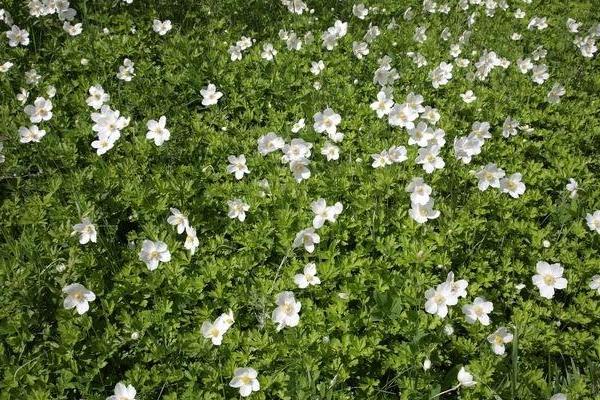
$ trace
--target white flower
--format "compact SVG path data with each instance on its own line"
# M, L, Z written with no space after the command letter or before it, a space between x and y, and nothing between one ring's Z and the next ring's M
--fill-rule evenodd
M471 103L477 99L472 90L467 90L466 92L460 95L460 96L464 102L468 104Z
M113 148L116 141L116 136L105 133L100 133L97 140L93 141L90 145L97 150L97 155L103 155L109 150Z
M362 59L365 56L369 54L369 50L368 45L366 42L358 42L354 41L352 45L353 53L358 59Z
M445 131L442 129L438 128L433 131L433 137L430 138L427 143L427 147L434 146L442 147L444 146L446 142L445 137Z
M428 65L427 59L421 54L420 53L408 52L407 54L418 68L424 67L424 66Z
M505 120L503 124L502 133L503 137L508 138L508 137L516 135L518 133L519 123L519 122L513 119L509 115Z
M299 321L299 313L301 309L301 303L295 300L294 293L287 291L287 292L278 293L276 301L277 306L272 313L272 321L277 324L277 332L286 327L294 327L298 325Z
M537 65L533 66L532 71L532 81L538 84L543 84L549 77L549 75L547 67L545 64L540 64L542 65Z
M274 49L272 44L270 43L265 43L263 46L263 50L261 54L261 57L266 60L269 61L273 60L275 56L276 56L278 52Z
M403 104L395 104L389 112L388 117L388 123L392 126L396 126L405 127L406 129L410 129L414 128L414 122L419 116L418 112L412 107L409 104L405 103Z
M166 243L159 241L144 240L142 244L142 248L139 254L139 259L145 263L150 271L156 270L160 262L169 262L171 259L171 255L169 251Z
M477 121L472 124L471 132L469 136L474 137L478 140L485 142L485 139L488 139L492 137L491 133L489 132L490 126L489 122L481 122Z
M336 221L338 215L340 215L343 209L343 206L341 202L337 202L332 206L327 206L325 199L321 198L311 203L311 208L315 216L313 220L313 226L316 230L322 227L326 221L332 222L332 223Z
M90 87L88 92L90 96L86 99L86 103L91 107L98 110L105 104L110 100L110 96L104 90L101 85L96 85L91 87Z
M454 58L458 58L462 51L460 45L461 44L452 44L450 47L450 55Z
M63 30L69 34L71 36L76 36L82 33L82 23L71 24L70 22L66 21L63 24Z
M432 86L437 89L441 86L446 85L452 77L453 65L445 62L441 62L440 65L430 72L429 76L432 82Z
M572 199L577 197L578 184L573 178L569 178L569 183L567 183L566 188L567 191L569 191L569 197L572 198Z
M265 135L261 136L258 140L258 150L261 155L266 155L277 150L283 149L285 145L284 140L273 132L270 132Z
M419 148L418 155L415 161L418 164L422 164L424 170L428 173L432 173L436 169L443 169L445 165L444 161L439 155L440 147L435 145L424 148Z
M525 184L521 182L522 176L520 173L515 173L507 177L502 178L500 181L500 188L503 193L508 193L512 198L517 198L524 193L526 188Z
M190 254L193 255L198 247L199 247L199 241L197 237L196 230L195 228L188 226L187 226L185 230L186 234L186 238L184 244L184 248L190 251Z
M30 43L29 37L29 33L25 30L20 28L16 25L12 25L11 30L5 32L7 37L9 41L9 47L15 47L19 45L26 46Z
M547 95L547 101L552 104L556 104L560 102L560 97L562 97L566 92L564 87L557 83L555 83Z
M304 42L308 45L312 44L314 41L315 40L314 35L311 31L309 31L305 33L303 39L304 37Z
M246 164L246 159L244 153L236 157L232 155L228 156L228 160L230 164L227 167L227 172L233 174L237 180L241 180L244 176L244 174L249 174L250 172Z
M566 289L568 281L562 277L564 269L559 263L551 264L540 260L536 265L537 274L532 277L532 283L538 287L541 296L548 299L552 299L555 293L555 289Z
M406 100L406 104L408 104L412 109L418 113L422 113L426 110L425 109L422 105L424 99L422 95L411 92L407 95Z
M46 99L42 97L37 97L35 100L33 105L28 105L24 108L24 112L29 116L32 123L39 123L43 121L47 121L51 119L53 115L52 110L53 106L51 101Z
M567 400L567 395L566 395L562 393L557 393L552 396L551 397L549 400Z
M470 60L462 58L457 58L455 61L455 62L458 67L465 68L469 65L470 65Z
M427 27L422 26L418 26L415 28L415 32L413 36L413 40L417 43L422 43L426 41L427 37L426 33Z
M321 133L325 132L329 135L334 135L337 131L337 126L341 121L341 116L328 107L322 112L316 113L313 117L314 121L313 128L317 133Z
M331 28L333 33L337 36L335 37L341 38L345 36L347 32L348 24L339 20L336 20L333 27Z
M417 177L412 179L410 183L406 186L405 191L410 193L410 197L411 203L416 204L424 205L428 203L432 192L432 188L424 182L423 178Z
M524 18L526 14L523 10L519 9L517 9L514 14L514 16L516 19L520 19Z
M318 285L321 283L320 279L316 276L317 272L315 263L307 263L304 268L303 273L294 275L294 283L300 288L306 288L311 285Z
M566 22L566 25L570 33L577 33L581 24L572 18L568 18Z
M478 185L479 191L484 191L491 187L496 188L500 188L500 179L505 176L505 172L503 169L499 168L494 163L490 163L483 167L475 174L479 180Z
M432 288L428 289L425 293L426 302L425 307L426 312L437 316L443 319L448 313L448 306L456 305L458 301L458 297L453 292L451 286L447 283L442 283L434 289Z
M382 90L377 93L377 100L370 105L370 108L376 112L378 117L381 118L384 116L389 114L394 104L394 102L390 96L389 98L385 91Z
M490 319L488 315L493 309L493 304L480 297L476 297L474 301L471 305L466 305L462 307L462 310L465 315L467 322L472 324L478 321L483 325L486 326L490 324Z
M97 241L97 234L95 226L91 223L90 219L86 217L82 219L81 223L73 225L73 231L71 235L79 234L80 236L79 240L80 244L86 244L91 241L91 242L96 243Z
M435 219L439 217L440 214L440 210L433 210L434 200L430 198L426 204L419 204L411 203L411 209L409 209L409 216L418 223L421 224L426 222L431 219Z
M149 120L147 123L148 132L147 130L146 138L150 140L154 140L155 146L160 146L166 141L170 140L170 131L166 127L166 116L161 116L158 121L154 120Z
M422 365L423 370L426 371L430 369L431 367L431 362L429 358L425 359Z
M516 63L520 71L524 74L533 69L534 66L530 58L527 58L523 59L518 59Z
M465 164L471 163L471 158L475 155L480 154L483 142L472 135L455 138L454 145L454 149L456 158L461 160Z
M454 274L452 271L447 274L446 284L450 285L451 292L458 298L467 296L467 292L466 290L468 286L468 282L463 279L454 282Z
M14 66L15 65L11 62L6 62L1 65L0 66L0 72L4 73L8 71L8 70Z
M584 38L578 37L574 40L574 44L578 47L582 55L587 58L592 58L598 50L597 45L596 47L595 37L600 36L596 33L597 34L585 36Z
M67 296L64 300L63 305L65 309L70 309L75 308L78 314L81 315L85 313L89 310L89 306L88 302L94 301L96 298L95 294L91 291L87 289L82 285L78 283L74 283L64 287L62 290L63 293L67 294Z
M20 93L16 95L17 100L21 102L21 104L25 104L29 96L29 92L24 88L20 88Z
M600 275L594 275L591 280L589 284L589 286L592 290L596 290L600 295Z
M172 28L172 24L170 20L161 21L154 18L153 23L153 28L154 32L155 32L162 36L169 32Z
M290 160L289 167L292 172L295 179L298 183L306 179L310 178L311 174L310 169L306 166L308 166L311 160L304 158Z
M373 160L372 164L371 164L373 168L380 168L384 167L393 163L389 155L387 150L384 150L380 153L376 154L372 154L371 157Z
M302 118L296 122L292 127L291 130L293 133L297 133L298 132L305 127L305 122L304 118Z
M227 202L229 207L228 216L229 218L233 219L237 218L240 222L244 221L246 217L246 212L251 208L248 204L243 201L239 199L234 199Z
M33 125L28 128L24 127L19 128L18 132L20 136L20 143L39 142L46 134L46 130L40 130L37 125Z
M308 10L308 7L304 1L300 0L281 0L282 4L287 7L290 12L301 15L303 12ZM311 10L311 14L313 10Z
M176 208L170 208L171 215L167 218L167 222L171 225L176 226L177 232L178 234L182 234L186 229L189 225L189 222L187 216L180 212L180 210Z
M440 119L440 115L437 109L433 108L429 106L426 106L421 116L422 119L433 125L437 124L437 123Z
M211 339L213 345L218 346L222 343L223 336L231 326L234 322L232 310L228 313L224 313L220 316L212 324L209 320L202 323L201 330L203 337L207 339Z
M313 252L315 248L315 244L318 244L320 241L320 236L316 233L313 227L304 229L297 233L293 242L293 248L298 248L303 246L309 253Z
M460 386L469 387L470 387L474 386L477 382L474 381L473 375L466 371L464 367L463 368L462 366L457 375L457 379L459 382Z
M245 50L251 47L253 43L252 39L250 37L242 36L238 42L236 42L236 45L239 46L241 50Z
M257 371L252 368L236 368L234 372L234 378L230 381L229 386L235 388L239 388L240 396L244 397L248 397L251 393L260 390L260 384L257 378ZM296 0L289 0L294 1Z
M302 46L302 42L301 40L294 31L290 31L286 40L286 45L289 51L290 50L300 50Z
M391 146L387 151L387 155L390 161L394 163L399 163L404 161L407 160L407 151L405 147L403 146Z
M228 52L230 55L230 60L232 61L241 60L242 58L242 50L240 46L236 44L237 45L232 45L228 48Z
M498 355L503 355L505 352L505 344L512 342L513 338L513 334L505 327L499 327L495 332L487 337L488 342L492 345L493 352Z
M443 329L445 334L448 336L452 336L454 333L454 329L452 325L450 324L446 324Z
M202 105L207 106L213 105L217 104L218 100L223 96L223 93L219 92L214 84L210 83L206 87L200 90L200 94L203 96Z
M128 82L132 80L135 75L134 63L129 59L125 58L122 65L119 67L119 71L117 74L117 78L124 81Z
M529 29L533 29L542 30L548 27L547 21L547 17L533 17L530 21L527 28Z
M352 9L353 15L362 20L368 15L369 11L369 10L364 4L360 3L359 4L355 4Z
M409 137L408 144L411 145L417 144L420 147L428 147L429 143L434 137L434 132L432 128L428 127L425 122L419 122L417 125L410 129L408 129Z
M588 213L586 216L586 221L588 226L591 231L595 231L600 234L600 210L596 210L593 214Z
M135 388L131 385L126 386L124 383L118 382L114 389L114 395L110 396L105 400L136 400L135 397L137 393Z
M390 86L400 77L396 69L391 67L389 64L383 64L377 69L374 74L373 83L377 83L381 86Z
M77 13L74 9L69 7L68 3L66 3L66 0L59 0L57 3L56 10L59 20L63 21L67 20L68 21L72 21L75 17Z
M40 82L41 78L41 74L40 76L35 69L31 69L26 72L25 73L25 79L27 84L32 85L36 85Z
M338 147L333 144L329 142L326 142L321 149L321 154L325 156L327 161L336 160L340 159L339 158L340 151L339 147Z

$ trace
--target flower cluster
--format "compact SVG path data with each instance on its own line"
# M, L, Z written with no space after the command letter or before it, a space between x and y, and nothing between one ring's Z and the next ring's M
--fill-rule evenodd
M91 118L94 123L91 129L97 133L97 139L92 142L91 146L96 149L97 154L100 155L104 154L109 150L113 148L115 143L121 136L121 131L128 126L130 122L130 118L121 116L120 111L111 109L110 105L104 104L100 107L100 112L95 112L91 114Z
M253 44L253 39L248 37L242 36L240 40L239 40L228 48L228 52L230 56L231 61L241 60L243 55L243 51L249 49Z
M212 344L216 346L221 345L223 339L223 335L230 329L234 322L233 312L230 309L229 312L221 314L214 322L204 321L201 327L201 331L203 336L207 339L211 339Z
M8 10L0 10L5 40L0 76L9 96L2 108L13 137L0 136L2 187L9 190L1 215L7 220L2 249L17 261L4 286L9 295L22 289L18 284L43 278L43 287L57 283L42 311L62 302L62 310L45 314L35 329L24 330L24 322L41 314L10 299L4 313L27 310L4 330L22 332L32 353L47 361L47 348L58 348L60 366L70 364L74 349L91 350L103 364L119 357L96 354L97 344L83 342L87 334L122 347L134 367L124 375L137 385L152 382L167 370L161 361L179 362L202 374L203 396L213 398L212 388L227 385L221 370L212 376L193 362L207 355L234 374L228 384L244 398L261 389L257 369L237 365L252 365L265 371L287 346L313 346L324 358L299 357L308 379L295 364L292 396L284 390L288 365L264 379L265 397L313 396L345 389L347 397L367 398L385 374L411 366L401 345L390 359L383 353L412 335L409 324L418 323L416 345L407 350L431 377L454 364L456 381L447 389L426 381L433 398L469 387L477 398L500 397L491 386L493 362L474 360L464 367L465 355L487 340L485 352L505 356L507 346L519 337L519 359L534 357L533 346L572 351L581 342L589 345L597 332L583 334L574 326L544 335L543 329L561 321L544 307L570 297L582 282L591 297L600 295L600 281L592 255L600 230L594 158L595 120L568 121L594 88L600 26L575 7L573 18L559 18L528 0L458 0L454 2L424 0L403 10L372 1L328 9L315 1L316 13L304 0L282 0L266 7L287 19L265 30L230 30L241 39L198 46L186 42L197 32L196 10L185 10L184 19L159 7L143 18L144 27L136 32L128 0L105 6L120 17L113 20L95 15L104 6L83 4L81 23L68 0L27 0L16 24ZM4 374L9 394L40 371L35 362L22 360L24 341L11 338L6 344L7 364L19 367ZM231 35L221 24L239 20L232 1L221 6L232 16L209 4L200 8L213 35ZM513 398L532 388L546 399L561 382L544 382L537 365L525 365L527 382L509 389ZM179 398L182 386L191 392L200 380L186 387L171 375L156 394L138 386L142 397ZM49 391L80 397L83 386L66 367ZM46 280L48 268L28 271L36 253L55 256L55 271L69 275ZM423 388L422 379L409 380L414 389L410 394L399 378L376 391L411 396ZM71 134L90 122L78 113L90 106L93 151L80 146L87 136ZM107 400L136 400L137 389L120 381ZM511 21L500 45L488 41L490 24ZM434 259L472 280L436 277ZM97 158L112 149L128 126L140 135L126 138L120 153ZM164 93L159 104L144 103L132 95L146 81L151 102ZM58 16L57 37L42 31L56 21L28 18ZM60 333L48 347L46 327L57 325ZM559 61L581 62L572 77ZM590 126L587 139L575 141L577 127ZM197 339L181 340L173 335L192 329ZM143 378L143 367L157 362L151 378ZM371 364L373 348L384 356ZM326 363L329 353L345 357ZM70 214L53 212L63 204ZM351 379L364 381L342 389ZM585 328L588 320L573 319ZM114 261L108 274L101 269ZM536 315L540 320L523 329ZM550 399L567 399L562 392Z
M178 234L186 233L186 238L184 244L184 248L190 251L190 255L193 255L199 246L199 240L197 236L196 229L189 224L188 217L182 213L179 209L175 208L170 208L171 215L167 218L167 222L171 225L175 226Z

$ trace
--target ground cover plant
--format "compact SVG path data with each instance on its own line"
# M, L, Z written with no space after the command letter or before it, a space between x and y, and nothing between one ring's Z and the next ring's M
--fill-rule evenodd
M600 4L594 0L497 0L353 1L314 0L126 1L8 0L0 5L0 65L0 399L148 400L253 398L258 399L600 399L600 68L597 45L600 40Z

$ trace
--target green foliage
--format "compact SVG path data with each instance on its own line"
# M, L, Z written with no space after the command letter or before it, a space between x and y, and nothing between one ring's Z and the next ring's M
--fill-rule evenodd
M600 295L587 287L592 276L600 272L600 237L585 226L585 214L600 209L600 60L582 58L564 24L568 16L591 28L597 4L593 1L553 1L511 2L511 12L498 11L493 19L480 13L464 56L476 61L470 51L492 50L514 62L541 45L548 50L549 82L538 86L514 67L493 70L487 81L470 81L458 70L448 85L436 90L426 76L429 70L448 58L449 43L438 39L446 26L455 40L466 28L466 13L418 14L414 22L401 19L406 6L420 11L420 1L364 1L380 9L363 22L352 16L352 1L308 1L315 14L293 15L275 0L165 1L72 1L85 30L81 36L68 37L55 16L32 18L20 0L3 5L33 40L27 48L9 48L4 37L0 42L0 62L11 61L16 65L0 77L0 127L6 160L0 167L0 399L105 399L119 380L135 385L140 400L221 399L239 396L228 384L236 367L250 366L258 370L261 389L253 399L427 399L455 385L458 367L466 365L480 384L459 390L463 399L544 399L561 390L572 399L600 399ZM379 90L371 81L379 58L388 53L401 76L394 86L395 99L417 92L441 112L440 127L446 131L445 168L427 177L442 216L421 226L408 217L410 199L404 188L413 177L426 175L414 161L416 148L408 148L408 162L377 170L370 167L370 154L407 142L406 130L394 129L368 108ZM88 87L100 83L111 96L110 105L132 120L113 149L100 158L89 145L95 137L86 100ZM299 136L314 144L310 179L298 184L276 153L263 157L256 150L256 139L271 130L288 140ZM48 133L39 144L19 144L18 128L30 124L16 96L21 87L30 88L30 102L50 85L57 87L52 120L43 124ZM319 230L321 241L313 254L290 249L295 234L312 222L310 202L320 197L345 204L338 221ZM425 290L442 282L450 270L469 283L468 296L443 320L424 312ZM517 200L495 191L479 192L473 170L490 162L522 175L528 190ZM342 116L341 130L345 135L339 161L327 162L317 151L325 140L311 129L313 114L329 106ZM473 121L489 121L494 135L469 166L454 158L452 140L468 132ZM540 259L564 264L568 287L551 300L542 299L530 280ZM277 332L270 318L277 293L291 289L302 304L300 326ZM193 257L183 248L182 238L166 223L170 206L180 208L198 231L201 246ZM84 316L63 308L63 287L72 282L81 282L98 296ZM137 257L143 239L166 241L174 258L151 273ZM491 327L466 324L459 306L479 295L494 303ZM202 337L200 325L231 308L237 319L218 348ZM331 53L321 48L320 35L337 19L349 22L349 33ZM159 148L145 138L147 120L167 116L172 139ZM494 355L485 337L504 324L516 334L504 357ZM315 42L293 52L276 36L280 28L315 33ZM69 233L84 215L98 228L98 243L83 246ZM360 41L370 22L383 30L360 62L352 54L352 41ZM308 262L316 262L321 285L297 290L292 278ZM238 183L226 171L227 155L244 153L252 173ZM244 223L227 218L227 201L238 196L252 206ZM257 39L241 61L231 62L226 49L243 35ZM499 132L509 114L534 130L506 140ZM217 107L203 107L199 90L211 81L225 94ZM135 61L136 77L129 83L114 77L125 56ZM544 99L554 81L566 87L561 103L550 106ZM152 31L152 19L171 19L175 28L163 38ZM549 28L541 32L525 29L532 16L548 16ZM272 42L279 53L273 63L260 59L263 42ZM427 24L429 40L419 46L412 40L415 26ZM571 200L563 187L571 176L579 182L579 198ZM404 53L420 51L430 63L419 70ZM38 87L27 85L23 74L33 67L43 76ZM328 67L316 79L309 71L310 63L322 59ZM467 106L458 95L474 89L478 102ZM292 135L291 123L306 117L307 129ZM517 6L528 12L524 20L513 19ZM520 43L509 39L513 31L524 34ZM400 27L385 30L393 16ZM421 368L426 357L432 360L431 370ZM443 330L448 323L455 329L450 337ZM262 178L271 184L267 191L259 185ZM439 398L458 398L455 392Z

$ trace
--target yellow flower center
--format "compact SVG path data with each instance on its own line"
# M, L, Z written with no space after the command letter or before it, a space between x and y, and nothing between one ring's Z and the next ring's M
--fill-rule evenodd
M243 385L250 385L252 381L252 380L249 376L245 375L246 376L241 377L241 379L240 379Z

